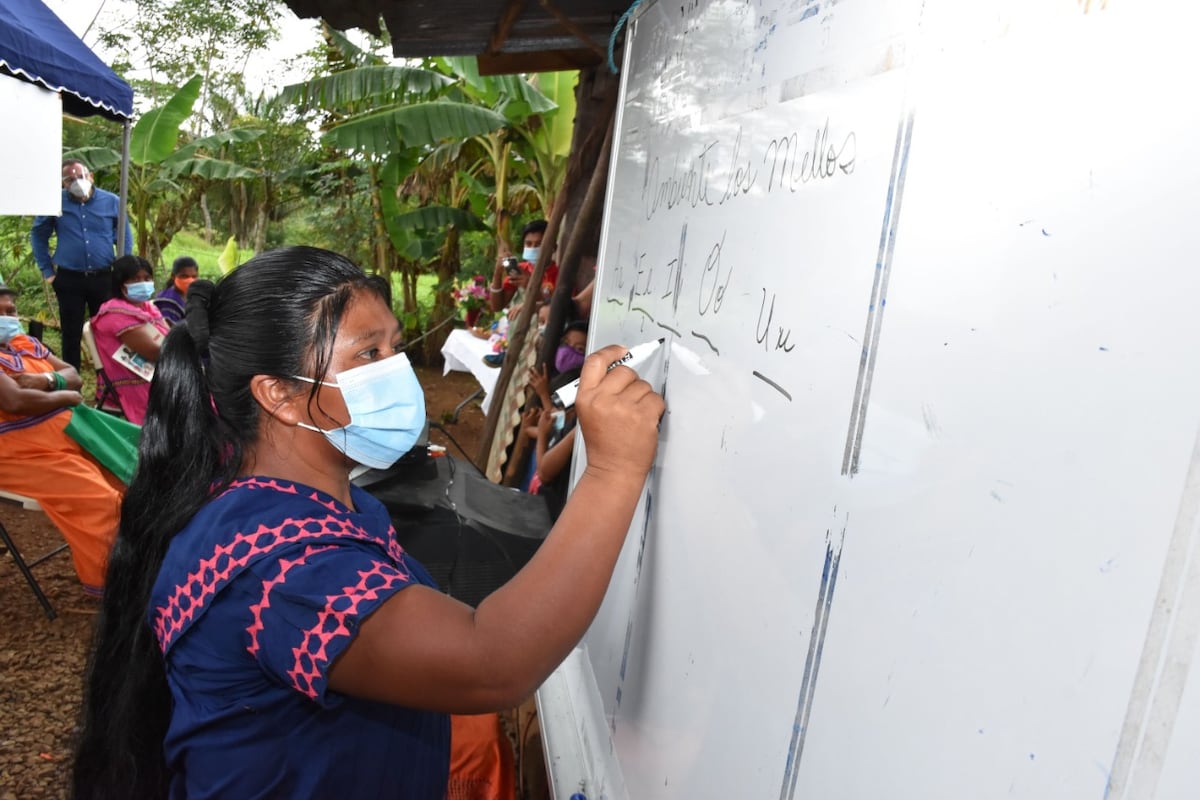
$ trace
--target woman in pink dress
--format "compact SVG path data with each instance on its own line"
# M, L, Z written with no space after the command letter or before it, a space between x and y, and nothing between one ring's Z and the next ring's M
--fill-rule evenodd
M127 419L136 424L142 424L145 416L153 367L159 356L162 341L168 330L168 324L150 300L154 293L151 266L146 259L131 254L115 260L112 266L113 298L103 304L91 321L93 334L105 374L115 389L119 403Z

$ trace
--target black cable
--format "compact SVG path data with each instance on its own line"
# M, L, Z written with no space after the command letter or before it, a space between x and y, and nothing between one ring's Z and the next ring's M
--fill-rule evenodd
M407 350L431 335L439 329L447 324L456 320L457 316L452 316L445 319L412 341L404 344L402 348L403 350Z
M458 449L463 454L463 458L480 473L483 474L484 472L473 460L467 453L460 443L456 440L442 424L430 420L429 424L431 428L435 428L443 433Z

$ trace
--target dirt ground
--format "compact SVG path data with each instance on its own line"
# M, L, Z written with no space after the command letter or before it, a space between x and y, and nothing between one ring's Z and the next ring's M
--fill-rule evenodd
M64 783L68 770L88 645L96 607L81 594L66 551L35 568L34 573L59 615L50 622L7 553L0 558L0 800L36 800L65 797ZM456 424L448 421L456 406L479 388L468 373L452 372L444 378L438 369L416 368L425 391L428 417L446 427L454 441L437 429L431 430L430 441L445 446L450 454L475 459L486 421L477 401L469 403L459 412ZM28 561L62 544L61 537L41 512L27 512L12 504L0 502L0 518Z

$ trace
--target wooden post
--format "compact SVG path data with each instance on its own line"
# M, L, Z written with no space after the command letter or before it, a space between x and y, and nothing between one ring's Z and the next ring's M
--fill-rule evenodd
M597 162L588 185L588 190L573 229L574 234L566 247L547 322L539 364L553 361L570 300L574 293L575 278L581 260L583 243L591 228L598 224L602 210L616 114L610 114L607 130Z

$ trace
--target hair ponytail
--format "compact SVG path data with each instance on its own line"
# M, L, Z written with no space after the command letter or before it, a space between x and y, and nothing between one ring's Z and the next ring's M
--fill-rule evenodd
M110 554L107 580L83 702L83 719L73 775L73 797L98 800L166 797L169 776L163 757L163 742L170 719L171 699L158 643L145 618L151 592L173 534L179 531L204 502L213 483L228 483L232 461L222 458L220 428L209 399L200 355L186 324L174 327L166 338L158 361L140 445L138 465L122 505L120 534Z

